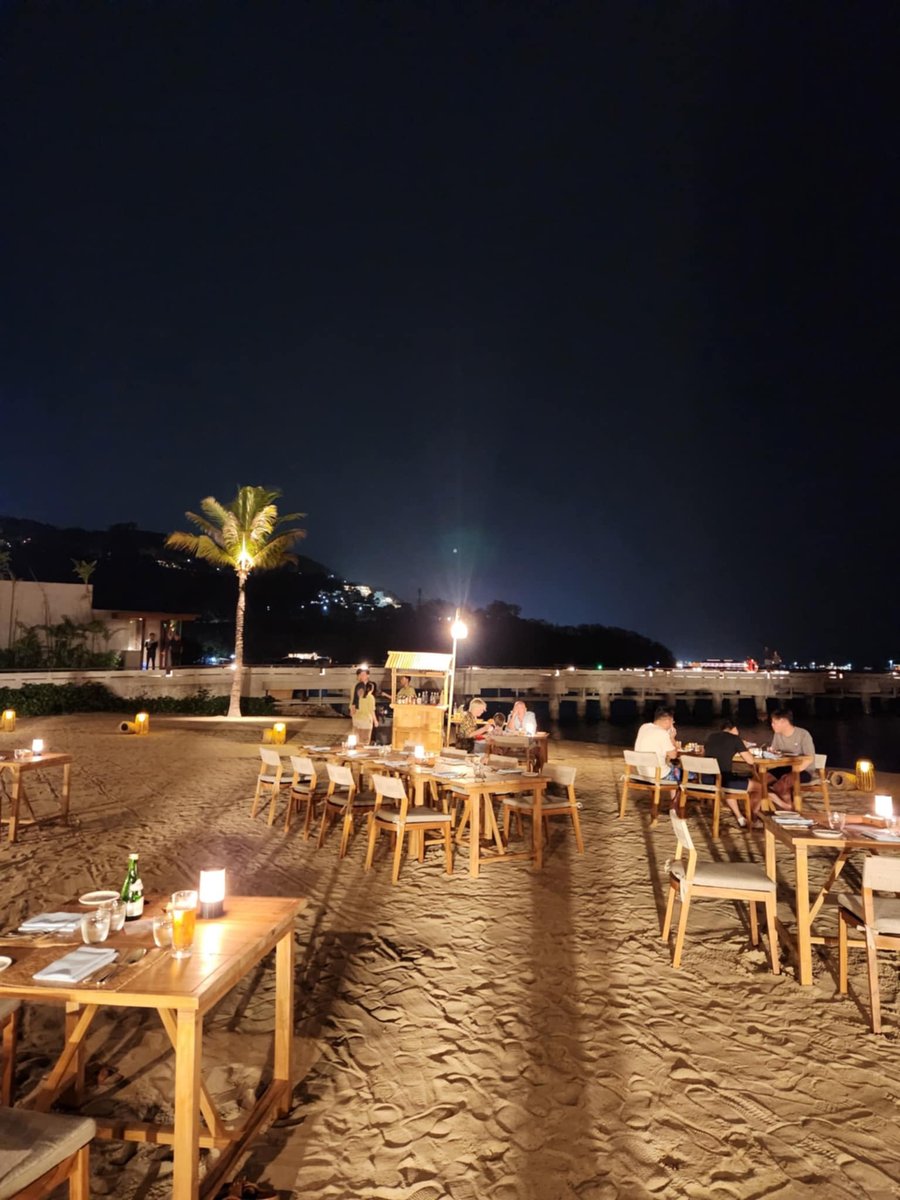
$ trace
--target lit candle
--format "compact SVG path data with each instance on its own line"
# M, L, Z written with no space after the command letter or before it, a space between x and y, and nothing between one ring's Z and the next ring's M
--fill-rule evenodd
M423 745L414 745L414 758L417 760L424 760L425 756L425 749Z
M875 787L874 764L868 760L858 760L855 765L855 771L857 778L857 784L858 790L865 792L873 792Z
M891 795L874 795L875 816L882 818L893 818L893 803Z
M222 916L224 912L225 884L225 869L212 869L200 871L199 888L199 916L203 919L212 919Z
M42 755L44 748L44 744L43 739L37 738L32 740L32 747L31 747L33 755L38 756Z

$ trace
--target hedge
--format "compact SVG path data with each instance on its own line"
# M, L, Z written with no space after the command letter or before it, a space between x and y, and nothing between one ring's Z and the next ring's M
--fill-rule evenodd
M142 695L128 698L118 695L100 683L68 684L26 684L19 688L0 688L0 709L11 708L20 716L45 716L84 712L103 712L146 711L152 714L226 715L230 698L211 694L207 689L200 689L188 696ZM266 716L274 713L274 701L268 697L244 697L241 702L242 714Z

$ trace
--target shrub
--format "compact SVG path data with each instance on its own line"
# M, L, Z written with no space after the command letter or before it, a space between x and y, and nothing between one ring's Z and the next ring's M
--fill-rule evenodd
M121 697L99 683L25 684L20 689L0 688L0 708L14 708L19 716L45 716L84 712L101 712L146 711L151 714L226 715L229 697L212 695L206 688L187 696L147 695L128 698ZM241 701L245 714L265 716L274 713L274 702L268 697L250 697Z

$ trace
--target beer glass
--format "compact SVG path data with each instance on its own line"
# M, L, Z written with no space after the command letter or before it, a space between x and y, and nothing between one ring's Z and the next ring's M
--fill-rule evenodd
M191 957L195 931L196 913L198 896L196 890L186 890L173 893L171 899L172 935L172 958L182 959Z

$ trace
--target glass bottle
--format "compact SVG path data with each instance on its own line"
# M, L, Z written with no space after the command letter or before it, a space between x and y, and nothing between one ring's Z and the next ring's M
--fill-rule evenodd
M131 853L129 857L127 873L120 894L120 898L125 904L125 917L126 921L136 920L142 916L144 906L143 887L138 868L138 853Z

